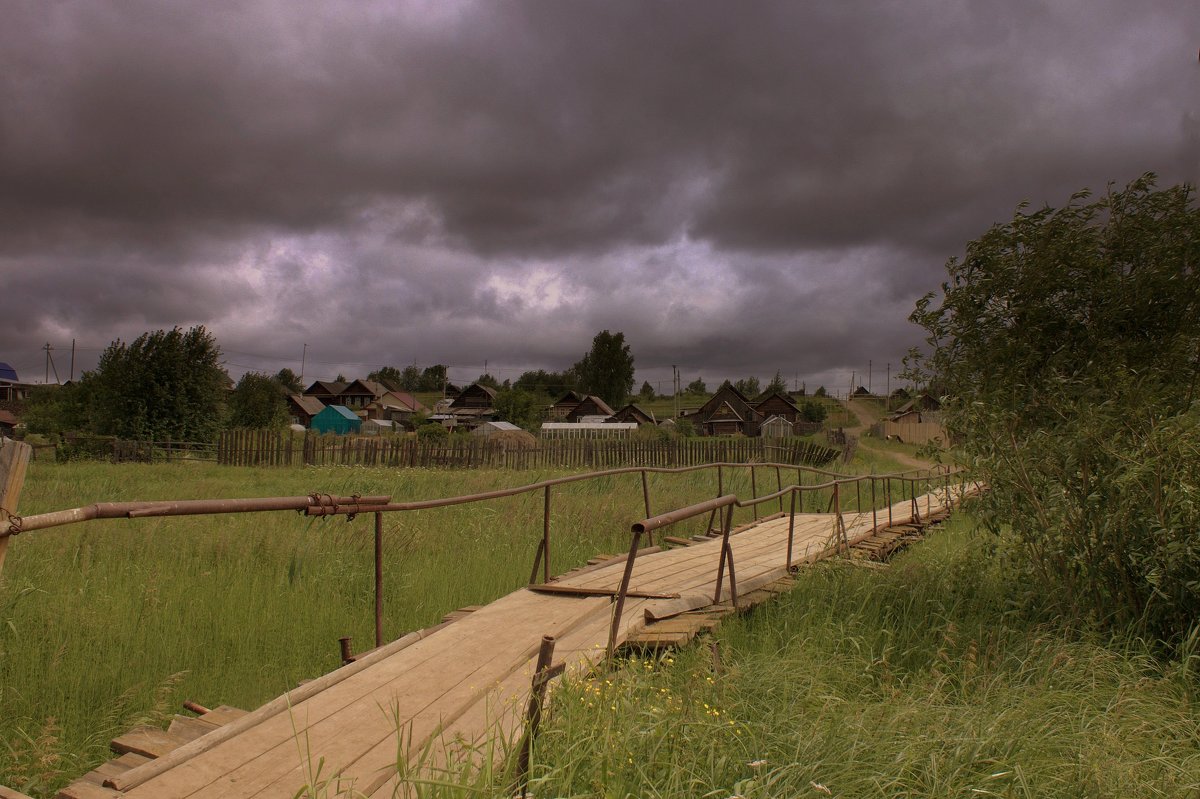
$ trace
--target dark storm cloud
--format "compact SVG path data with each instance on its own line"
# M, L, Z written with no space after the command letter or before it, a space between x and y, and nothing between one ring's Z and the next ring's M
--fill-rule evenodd
M562 368L579 357L598 329L624 330L645 373L658 379L676 363L715 377L798 373L832 378L869 360L894 361L921 337L904 320L916 297L937 285L944 260L1021 202L1061 204L1075 190L1158 170L1164 183L1200 177L1197 29L1190 3L800 3L438 2L403 3L266 2L216 7L184 3L9 3L0 14L0 360L77 336L98 346L148 328L207 322L230 352L232 368L279 368L307 342L329 372L410 361Z

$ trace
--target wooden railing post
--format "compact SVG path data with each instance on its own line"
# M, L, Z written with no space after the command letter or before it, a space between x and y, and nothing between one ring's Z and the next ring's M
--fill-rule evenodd
M30 445L0 436L0 522L0 531L9 526L9 522L20 519L17 515L18 503L23 485L26 471L32 450ZM0 572L2 572L10 536L3 534L0 538Z

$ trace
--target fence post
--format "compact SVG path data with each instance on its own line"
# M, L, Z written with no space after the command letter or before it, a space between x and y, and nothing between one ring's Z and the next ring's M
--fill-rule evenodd
M0 436L0 512L0 524L4 525L0 532L6 532L16 514L19 500L32 450L29 445ZM0 539L0 572L2 572L10 535L2 535Z
M551 577L550 554L550 520L551 498L551 489L548 484L544 490L543 546L543 572L544 582L549 582Z

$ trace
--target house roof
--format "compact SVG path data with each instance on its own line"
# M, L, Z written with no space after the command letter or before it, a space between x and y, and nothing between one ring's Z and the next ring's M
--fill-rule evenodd
M325 408L324 402L313 396L309 396L298 394L292 394L288 397L296 406L309 415L315 415Z
M373 397L378 398L389 392L388 389L379 382L370 380L356 379L345 386L340 394L354 393L355 394L370 393Z
M610 423L615 423L632 419L644 419L652 424L657 422L653 413L644 410L634 403L629 403L614 413L610 418Z
M585 399L585 395L573 390L569 390L552 405L557 406L569 404L572 405L577 404Z
M759 397L752 405L756 408L762 405L775 397L779 398L792 408L799 409L792 397L785 393L774 391Z
M0 423L9 426L14 426L18 423L18 419L9 411L5 410L0 410Z
M491 421L489 422L484 422L478 429L483 429L499 431L518 431L522 429L516 425L506 421Z
M0 379L15 382L19 380L15 369L5 362L0 362Z
M408 393L399 391L388 391L375 401L382 407L395 408L399 408L416 412L426 410L425 406Z
M344 382L330 381L315 381L302 393L309 395L318 393L336 395L340 394L349 384Z
M341 405L330 405L325 408L347 419L355 421L361 421L359 416L353 410Z

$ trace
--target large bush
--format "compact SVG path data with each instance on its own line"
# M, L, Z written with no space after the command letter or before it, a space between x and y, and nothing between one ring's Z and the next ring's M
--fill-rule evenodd
M1048 600L1063 609L1108 624L1134 624L1166 640L1176 639L1200 613L1200 472L1195 395L1200 369L1200 217L1188 186L1157 190L1151 174L1092 202L1086 193L1077 194L1065 208L1027 212L1022 206L1008 224L997 225L967 247L963 260L951 259L939 306L931 293L920 301L911 319L926 328L933 353L925 360L926 378L948 396L943 420L961 438L964 459L991 488L982 505L995 529L1011 527L1023 566Z

